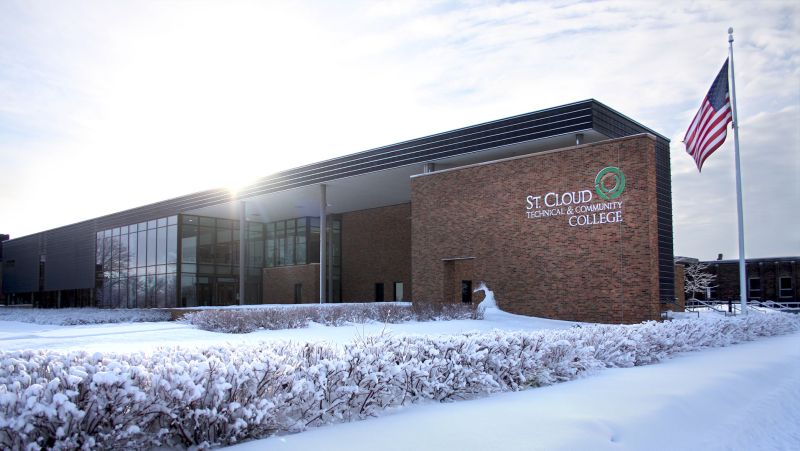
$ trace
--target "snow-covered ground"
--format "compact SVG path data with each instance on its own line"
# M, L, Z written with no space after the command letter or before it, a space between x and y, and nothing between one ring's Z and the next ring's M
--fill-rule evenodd
M800 332L732 346L682 354L659 364L593 372L590 377L535 389L493 395L468 401L416 404L384 412L377 418L314 428L304 432L245 443L229 448L238 451L267 449L384 450L428 449L569 450L651 450L655 449L710 450L795 450L800 448ZM237 334L210 333L179 322L127 323L72 326L42 325L0 320L0 350L9 351L32 349L101 352L136 352L167 346L196 347L229 343L234 345L280 340L344 343L373 334L459 334L470 331L559 329L572 328L574 323L519 316L489 308L485 319L394 324L371 323L332 328L312 323L310 328Z
M253 441L227 448L232 451L325 449L330 451L391 450L767 450L800 450L800 333L685 354L655 365L606 370L587 378L520 392L505 393L474 400L409 406L369 420L321 427L298 434Z
M402 334L455 334L472 331L557 329L571 327L576 323L515 315L491 309L484 320L470 320L415 322L396 324L370 323L339 327L328 327L312 323L309 328L271 331L264 330L246 334L230 334L204 331L187 324L179 322L123 323L74 326L41 325L11 321L0 321L0 350L13 351L31 349L68 350L84 350L90 352L125 352L146 351L157 347L168 346L192 347L209 345L255 343L260 341L287 340L300 342L317 341L345 343L357 338L381 333Z

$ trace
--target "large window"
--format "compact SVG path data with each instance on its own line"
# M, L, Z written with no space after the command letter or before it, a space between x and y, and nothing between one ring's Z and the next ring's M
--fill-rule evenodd
M182 215L156 219L97 232L96 241L96 288L99 305L110 307L188 307L202 305L226 305L239 303L239 220L187 215ZM246 304L261 303L262 271L264 267L303 265L319 262L319 217L302 217L267 223L247 222L246 263ZM341 284L341 221L333 215L328 222L328 257L329 279L328 297L332 301L340 300Z
M264 267L301 265L312 263L319 263L319 230L320 222L318 217L304 217L273 222L265 224L266 236L266 241L264 249ZM334 268L339 266L341 249L341 220L333 216L328 222L329 226L328 241L330 262Z
M303 217L272 222L265 225L264 267L271 267L301 265L320 262L320 221L318 217ZM327 297L329 301L336 302L341 300L341 219L333 214L327 222L328 226L327 237L328 255L327 268L328 272Z
M748 298L753 299L758 299L762 297L761 279L757 277L752 277L754 278L749 278L748 284L749 290L748 294Z
M265 267L301 265L308 263L307 246L306 248L308 223L310 218L307 217L278 221L266 224Z
M178 233L177 215L105 230L97 232L96 239L97 296L99 305L113 308L172 307L176 306L177 296L176 281L177 277Z
M178 305L189 307L201 305L224 305L239 304L239 250L240 222L235 220L188 215L182 215L180 236L181 264ZM255 304L261 302L261 270L264 265L264 224L256 222L247 222L246 259L246 304Z
M779 298L789 298L793 297L792 278L787 276L782 276L779 280Z

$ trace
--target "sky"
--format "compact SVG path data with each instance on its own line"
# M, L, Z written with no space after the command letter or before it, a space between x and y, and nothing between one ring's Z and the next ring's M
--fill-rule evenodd
M687 2L601 1L472 2L428 1L376 2L122 1L0 1L0 232L17 237L205 189L229 186L292 167L478 123L591 98L595 98L671 139L674 239L674 254L709 259L738 257L732 132L699 173L680 143L688 125L728 54L727 28L733 26L747 257L800 256L800 2L703 1Z

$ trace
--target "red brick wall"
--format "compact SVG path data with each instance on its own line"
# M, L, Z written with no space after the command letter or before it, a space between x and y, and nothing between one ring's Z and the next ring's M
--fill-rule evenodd
M319 303L319 263L313 263L305 265L263 268L263 298L262 302L266 304L279 303L294 303L294 287L296 283L302 283L302 303Z
M493 291L500 307L514 313L572 320L614 323L632 323L660 317L655 178L655 139L647 134L528 156L412 177L412 240L413 296L414 300L439 302L450 297L445 291L445 259L472 257L473 286L483 279ZM528 219L525 197L589 189L593 195L592 204L604 202L593 190L596 174L606 166L618 166L626 176L626 187L620 198L623 222L570 227L567 216Z
M781 301L800 300L800 260L784 258L780 260L771 261L765 258L746 262L746 276L749 290L749 278L761 278L762 296L752 299L762 301L770 300L779 302ZM717 298L721 300L731 300L736 301L740 300L739 271L738 261L705 261L710 266L709 271L716 276ZM791 296L787 298L780 298L779 282L780 277L790 277L792 289ZM748 300L750 296L748 291Z
M342 302L370 301L375 299L375 283L384 283L384 300L393 301L393 282L403 282L405 300L410 300L412 291L411 270L411 204L401 204L392 206L382 207L341 214L342 228Z
M662 304L662 310L670 310L674 312L681 312L685 311L685 304L686 294L684 290L685 288L685 264L676 264L674 273L675 277L675 284L674 282L675 290L676 304Z

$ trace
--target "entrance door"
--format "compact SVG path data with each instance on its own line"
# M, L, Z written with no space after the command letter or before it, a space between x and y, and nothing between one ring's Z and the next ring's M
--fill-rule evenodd
M216 305L233 305L237 304L237 284L235 278L217 277L216 292Z
M197 305L204 306L209 306L213 305L212 294L212 288L208 277L197 277Z
M475 269L475 258L454 258L453 260L443 260L443 285L442 298L445 303L456 303L461 302L468 303L472 303L472 291Z
M472 280L462 280L461 285L461 303L472 303L472 292L473 294L472 285Z
M383 302L384 300L384 284L382 283L376 283L375 286L375 301L378 302Z

